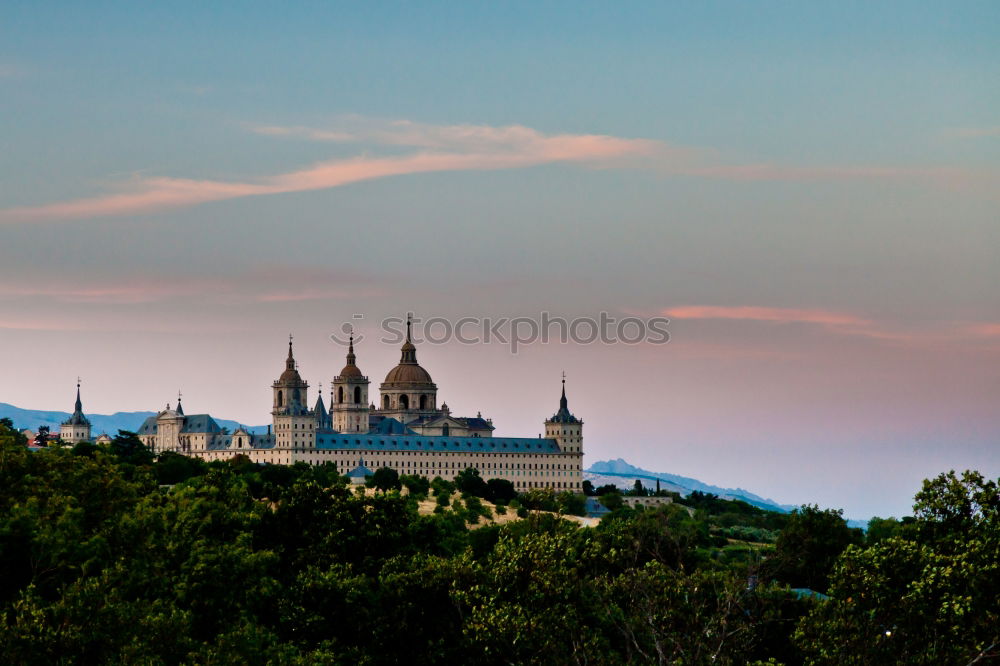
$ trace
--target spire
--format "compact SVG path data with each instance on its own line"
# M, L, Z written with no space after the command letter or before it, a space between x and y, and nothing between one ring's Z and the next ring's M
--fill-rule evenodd
M560 402L560 411L568 410L568 405L565 390L565 371L562 374L562 392Z
M295 370L295 362L293 354L293 349L292 345L293 337L290 333L289 337L288 350L288 355L286 361L286 369L291 370Z
M178 392L178 399L177 404L176 411L179 415L183 415L184 414L183 409L181 403L181 399L182 395L180 389Z
M558 423L579 423L579 421L568 409L568 403L565 390L565 372L563 372L562 381L562 388L560 400L560 406L558 412L548 421Z
M412 313L407 313L407 329L406 340L401 349L401 364L417 364L416 353L416 349L412 342L412 336L411 332L412 324Z
M81 380L78 376L77 383L77 392L74 411L74 414L82 414L82 404L80 390Z
M353 343L353 332L352 332L349 339L349 347L346 360L348 365L356 365L356 357L354 352Z
M77 391L73 414L61 425L84 425L89 427L90 423L83 414L80 388L81 384L80 378L78 376L77 383Z

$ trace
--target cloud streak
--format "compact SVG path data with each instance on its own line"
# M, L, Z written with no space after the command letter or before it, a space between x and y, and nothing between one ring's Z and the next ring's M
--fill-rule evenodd
M544 135L528 128L483 128L478 132L454 128L407 128L392 145L418 146L425 149L409 155L378 157L360 157L322 162L300 170L276 175L253 182L231 182L174 178L136 178L120 187L120 192L59 203L13 208L0 211L0 222L26 222L116 216L145 213L230 199L327 189L365 181L409 174L457 171L515 169L560 162L598 165L625 158L649 155L656 143L640 139L625 139L602 135ZM262 133L275 135L283 133L280 128L265 128ZM299 132L294 127L288 133Z
M994 172L952 168L928 168L831 166L819 167L720 163L714 150L674 147L658 141L593 134L546 134L521 125L498 127L465 124L442 126L403 121L383 121L351 116L341 120L335 129L319 129L299 126L251 126L250 131L263 136L300 138L312 141L373 145L415 151L385 156L362 156L324 161L302 169L245 182L159 177L136 177L116 185L113 192L75 200L0 210L0 223L20 223L136 215L239 198L321 190L390 177L426 173L505 170L560 163L600 168L647 168L666 175L721 179L742 182L771 181L903 181L926 182L949 189L977 189L987 193L1000 191L1000 177Z
M659 313L673 320L728 320L758 322L773 324L799 324L819 326L835 334L863 337L882 341L908 344L927 343L989 341L1000 336L1000 324L993 322L979 322L949 321L941 322L931 330L911 330L892 326L850 313L823 309L806 309L753 306L686 305L667 308Z

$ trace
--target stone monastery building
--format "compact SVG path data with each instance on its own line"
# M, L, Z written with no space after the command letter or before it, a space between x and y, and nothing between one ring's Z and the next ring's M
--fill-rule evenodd
M144 444L156 454L171 451L208 460L224 460L241 453L257 463L288 464L300 462L316 465L332 461L343 474L357 467L390 467L403 474L450 478L469 467L477 468L483 478L509 479L519 491L535 488L581 491L582 487L582 421L568 411L564 379L559 409L545 424L543 437L519 438L494 436L494 426L488 418L453 416L446 403L437 405L437 386L417 360L408 322L406 342L402 345L400 363L390 370L380 385L378 405L369 401L369 380L358 367L352 337L344 367L333 381L328 412L321 394L310 409L307 384L298 372L290 339L284 371L273 384L272 425L266 434L255 434L241 428L229 434L209 414L185 415L179 398L175 409L167 408L144 422L138 433Z

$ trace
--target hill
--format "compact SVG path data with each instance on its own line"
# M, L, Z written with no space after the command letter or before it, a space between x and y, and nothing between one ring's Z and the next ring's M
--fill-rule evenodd
M15 428L37 430L39 426L48 425L52 432L58 432L60 424L69 418L70 414L66 412L23 409L7 403L0 402L0 418L9 418L13 421ZM145 419L157 413L149 411L140 411L136 412L118 412L108 415L86 413L92 425L92 432L94 436L104 433L114 436L119 430L136 431ZM235 421L215 418L216 422L222 427L234 430L241 425ZM257 433L266 432L267 426L245 427L252 432Z
M684 495L696 490L701 492L714 494L724 499L736 499L761 508L783 512L787 512L797 507L793 505L784 505L741 488L725 488L705 483L696 479L664 472L654 472L632 465L623 459L619 458L614 460L598 461L585 470L585 477L597 486L612 483L623 488L631 488L636 479L654 482L660 480L661 489L678 492Z

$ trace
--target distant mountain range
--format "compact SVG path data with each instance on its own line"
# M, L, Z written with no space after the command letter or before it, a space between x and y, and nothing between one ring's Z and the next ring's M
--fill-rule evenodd
M22 409L10 404L0 402L0 418L10 418L18 430L27 428L37 432L38 426L47 425L52 433L58 433L60 424L71 416L66 412ZM155 416L156 412L143 411L139 412L119 412L109 415L85 413L92 426L92 436L104 433L114 436L119 430L136 431L148 416ZM215 418L219 426L233 431L240 425L237 421ZM248 431L256 433L266 432L267 426L244 426Z
M797 507L793 505L783 505L740 488L725 488L704 483L699 480L670 473L649 471L632 465L623 459L619 458L615 460L598 461L585 470L585 477L597 486L610 483L623 488L632 487L636 478L643 481L647 487L655 487L656 480L660 481L661 488L686 495L693 491L699 491L716 495L724 499L737 499L758 507L774 511L788 512ZM650 480L652 484L645 483Z
M695 490L716 495L723 499L740 500L763 509L787 513L799 507L795 505L781 504L741 488L725 488L708 484L695 479L665 472L653 472L634 466L623 459L619 458L614 460L598 461L584 471L584 478L591 481L595 487L611 484L623 489L633 488L636 479L642 480L644 487L655 488L658 479L661 489L680 493L683 497ZM849 526L863 529L867 529L868 520L846 519Z

